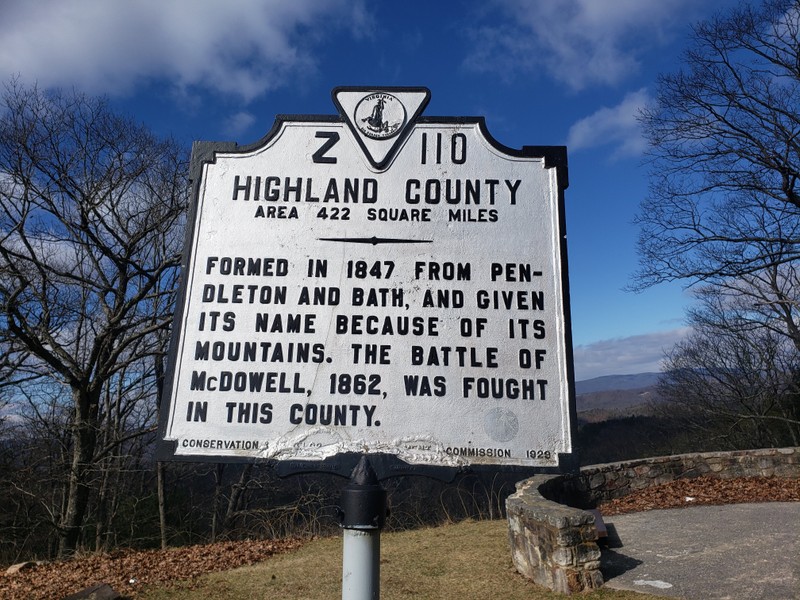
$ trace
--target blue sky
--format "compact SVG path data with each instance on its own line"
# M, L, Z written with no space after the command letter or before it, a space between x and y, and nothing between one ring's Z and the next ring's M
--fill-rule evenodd
M678 284L661 286L639 294L623 291L637 267L635 214L648 186L643 143L634 115L654 97L657 74L678 69L692 23L734 6L735 0L466 0L462 1L296 0L238 0L224 3L207 0L131 0L123 3L104 0L3 0L0 4L0 79L19 74L25 83L72 88L109 97L115 107L188 145L195 139L253 143L269 130L276 114L336 114L329 92L340 85L428 86L432 93L426 116L485 116L490 132L504 145L568 145L571 183L566 196L573 336L577 379L657 370L664 351L685 334L684 311L692 296Z

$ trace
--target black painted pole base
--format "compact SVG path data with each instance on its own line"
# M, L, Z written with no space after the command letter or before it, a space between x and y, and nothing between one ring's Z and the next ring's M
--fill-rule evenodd
M343 559L342 600L378 600L380 596L380 531L385 523L387 511L387 494L378 481L367 456L364 454L353 471L350 482L342 491L340 503L341 526L343 530Z

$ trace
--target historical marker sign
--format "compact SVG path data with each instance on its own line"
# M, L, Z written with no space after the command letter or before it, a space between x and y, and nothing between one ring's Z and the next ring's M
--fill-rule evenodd
M318 460L344 452L389 453L411 464L449 466L472 464L558 466L559 455L571 453L572 381L563 204L567 155L564 147L504 148L490 137L481 118L421 118L430 93L424 88L337 88L332 95L341 116L279 116L271 132L259 143L243 149L231 144L196 144L193 159L196 193L187 244L182 298L176 318L161 435L176 457Z

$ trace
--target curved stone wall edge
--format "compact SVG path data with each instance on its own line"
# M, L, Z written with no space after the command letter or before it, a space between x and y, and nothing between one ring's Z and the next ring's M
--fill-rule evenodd
M521 574L554 591L569 594L599 587L603 584L594 515L586 510L593 508L604 501L623 496L633 491L683 478L691 478L705 475L721 478L768 476L800 479L800 447L686 454L657 457L588 466L573 474L538 475L517 483L515 492L506 501L512 557L515 567Z

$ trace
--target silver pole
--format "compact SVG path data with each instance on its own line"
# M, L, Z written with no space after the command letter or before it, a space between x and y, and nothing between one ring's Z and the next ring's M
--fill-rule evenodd
M380 596L380 530L366 530L344 529L343 540L342 600L378 600Z

